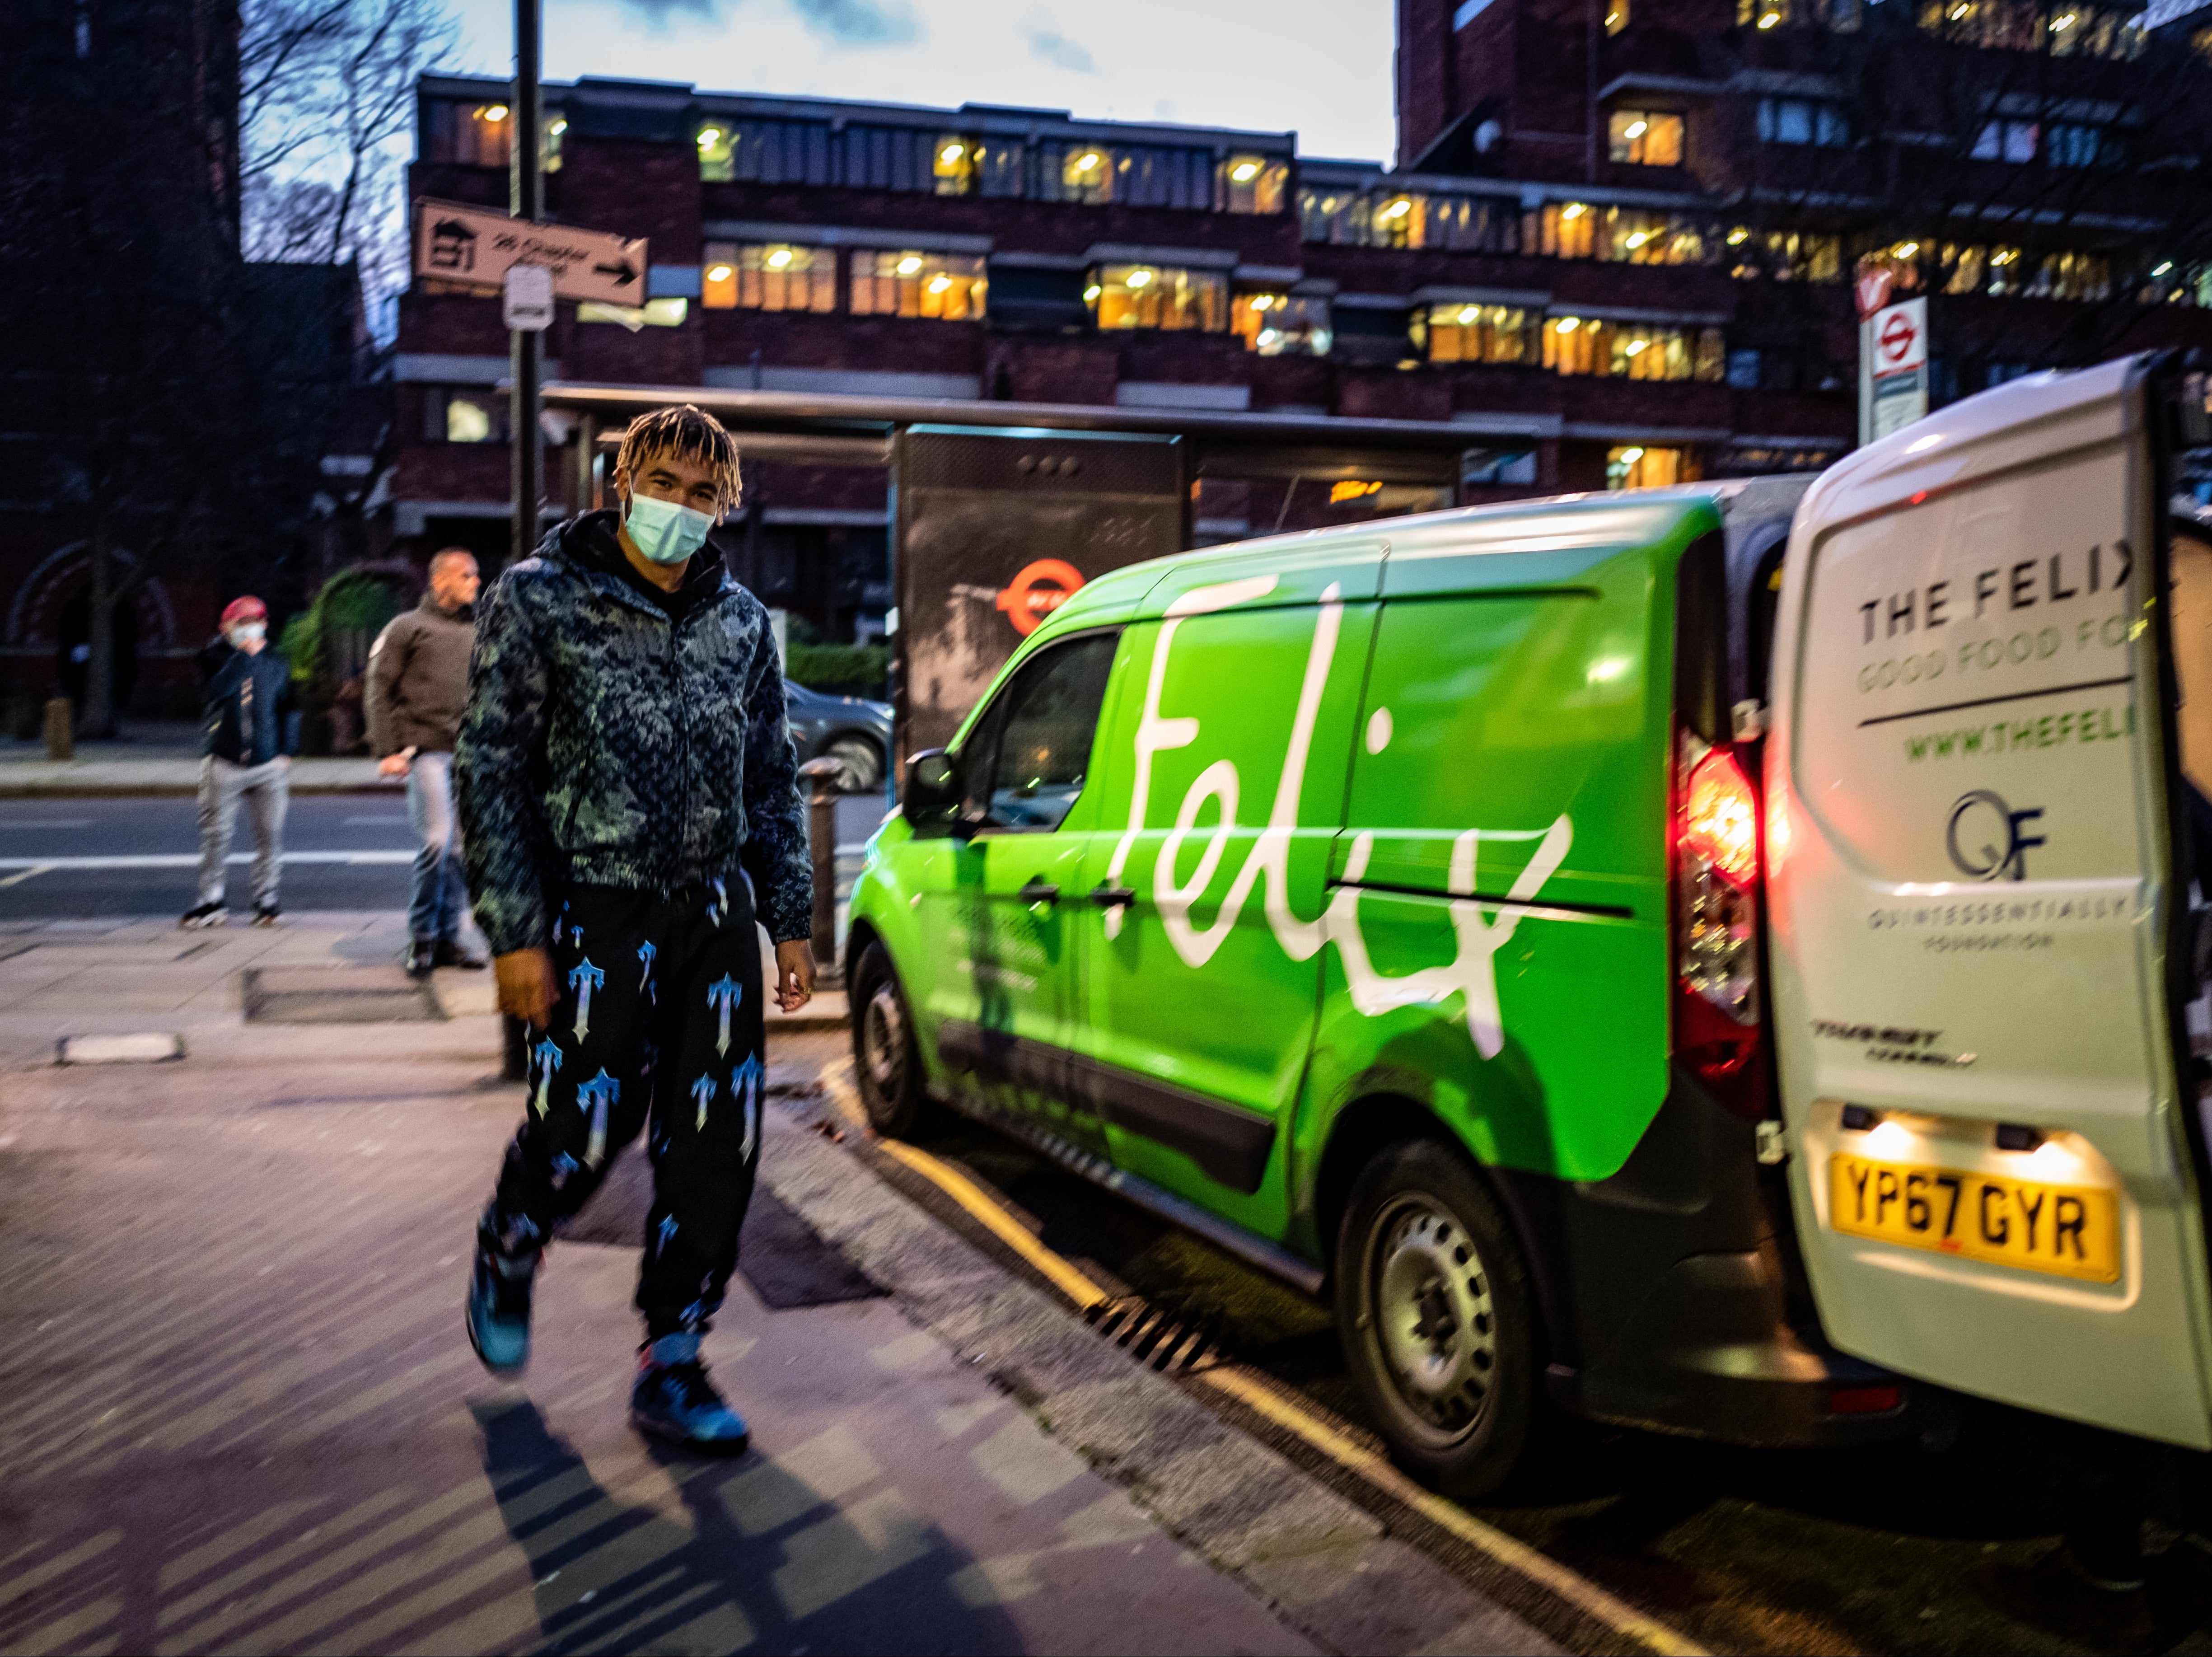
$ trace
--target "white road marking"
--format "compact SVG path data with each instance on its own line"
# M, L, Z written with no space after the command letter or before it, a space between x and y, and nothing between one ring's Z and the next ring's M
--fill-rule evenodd
M5 889L29 880L50 871L53 865L50 863L38 863L0 879L0 889Z

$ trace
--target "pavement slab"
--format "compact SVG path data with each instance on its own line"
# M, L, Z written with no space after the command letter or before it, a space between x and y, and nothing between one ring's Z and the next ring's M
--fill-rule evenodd
M475 1212L521 1106L521 1089L491 1083L497 1028L484 1014L410 1026L259 1026L198 998L208 959L131 962L144 1000L180 999L188 1058L166 1065L57 1066L54 1037L125 1013L0 1015L0 1642L5 1651L1310 1651L1322 1648L1308 1624L1184 1538L902 1299L871 1296L771 1310L740 1274L707 1353L752 1424L756 1451L737 1461L695 1461L641 1440L626 1424L636 1248L564 1241L548 1256L532 1367L518 1385L486 1376L466 1349L459 1313ZM275 955L342 964L396 917L221 940L229 973ZM983 1260L944 1253L942 1280L970 1280L978 1302L1009 1290L1080 1344L1082 1326ZM783 1111L774 1111L769 1161L823 1143ZM135 944L161 934L125 927L109 934ZM55 985L83 970L54 957Z

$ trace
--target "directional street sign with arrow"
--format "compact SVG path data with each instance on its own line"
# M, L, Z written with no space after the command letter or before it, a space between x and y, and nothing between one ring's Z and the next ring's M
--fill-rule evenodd
M473 286L489 293L501 291L508 268L526 264L550 270L554 294L562 299L599 301L635 307L647 299L647 242L574 227L518 220L484 208L418 197L416 206L413 269L416 277Z

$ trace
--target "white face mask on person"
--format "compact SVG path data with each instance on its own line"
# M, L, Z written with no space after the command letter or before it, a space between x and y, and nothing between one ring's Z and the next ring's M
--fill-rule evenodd
M242 649L251 643L260 641L265 638L266 629L265 623L259 622L245 622L235 624L228 630L228 638L234 648Z
M686 561L702 545L715 520L710 515L682 506L634 493L629 498L623 526L644 558L659 565L674 565Z

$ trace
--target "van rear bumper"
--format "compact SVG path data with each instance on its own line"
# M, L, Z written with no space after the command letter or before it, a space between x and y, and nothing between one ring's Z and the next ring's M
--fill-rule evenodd
M1773 1261L1759 1251L1692 1255L1665 1272L1597 1362L1583 1368L1553 1364L1547 1377L1553 1400L1571 1412L1611 1423L1758 1448L1800 1448L1848 1446L1899 1439L1949 1423L1948 1396L1828 1348L1777 1320Z

